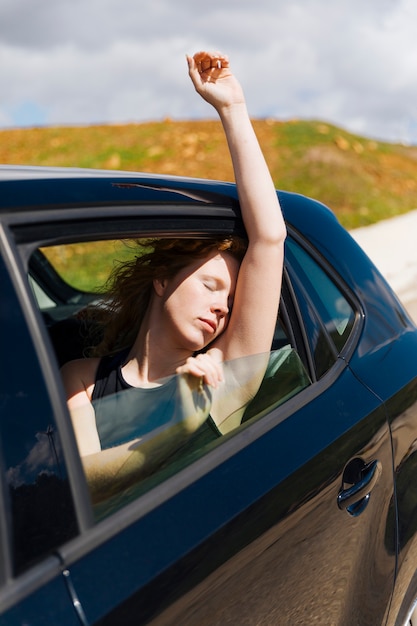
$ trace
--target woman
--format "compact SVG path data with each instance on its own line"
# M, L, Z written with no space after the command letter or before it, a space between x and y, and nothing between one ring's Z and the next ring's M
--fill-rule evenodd
M120 374L126 386L145 389L154 387L162 378L185 373L188 387L195 390L202 381L211 391L214 399L209 414L222 433L239 423L244 407L259 387L266 365L263 360L251 381L241 381L237 370L234 394L223 393L223 362L269 352L274 331L279 302L286 231L275 189L249 118L242 89L229 67L228 57L218 53L200 52L187 59L190 77L197 92L217 111L223 126L232 159L242 215L248 238L247 248L241 261L242 252L236 242L210 242L209 247L202 243L199 250L177 271L155 276L135 336L118 366ZM135 480L141 475L145 461L140 459L140 437L133 441L107 447L102 445L92 404L97 386L97 372L102 361L97 357L68 363L63 369L63 376L77 440L93 498L100 499L100 494L110 493ZM174 438L162 447L164 455L177 444ZM200 422L207 418L207 402L200 412ZM232 425L226 425L226 419L233 413Z

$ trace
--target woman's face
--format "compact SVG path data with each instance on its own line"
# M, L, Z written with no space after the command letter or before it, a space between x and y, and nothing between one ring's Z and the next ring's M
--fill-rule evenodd
M210 343L223 332L227 325L233 301L239 267L239 263L229 252L215 252L204 259L197 260L178 272L174 277L155 282L155 292L161 299L164 330L170 334L171 341L181 347L194 352L203 348Z

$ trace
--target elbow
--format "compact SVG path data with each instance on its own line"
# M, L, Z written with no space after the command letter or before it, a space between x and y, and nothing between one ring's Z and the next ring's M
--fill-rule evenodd
M259 239L258 241L264 245L270 246L274 246L283 247L287 236L287 229L284 221L280 219L280 221L276 226L276 228L271 227L266 230Z
M282 220L282 224L280 230L278 234L278 244L279 244L283 245L286 239L287 235L287 228L285 223L283 219Z
M287 236L287 229L285 221L280 209L278 218L275 223L275 228L270 229L272 236L274 236L277 244L284 244L285 240Z

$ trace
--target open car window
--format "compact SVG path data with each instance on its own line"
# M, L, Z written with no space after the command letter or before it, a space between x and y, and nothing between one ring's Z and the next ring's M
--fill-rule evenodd
M40 248L40 250L62 280L76 290L83 292L95 292L103 287L111 271L116 263L121 263L131 260L137 253L137 247L134 240L107 240L103 241L93 241Z
M183 377L175 376L157 389L131 389L102 398L93 405L102 447L108 449L131 442L131 462L136 468L134 481L115 480L112 488L103 490L90 480L91 493L96 519L101 519L124 505L202 456L254 421L264 416L309 385L311 381L290 338L288 323L279 316L270 353L236 360L224 364L225 388L219 395L217 402L223 413L222 421L216 421L217 404L212 405L209 390L196 388L190 393ZM102 306L103 289L112 270L116 265L132 258L138 253L135 240L115 240L111 241L95 241L38 248L29 261L29 278L33 293L49 333L59 366L71 360L89 355L100 334L89 317L89 305ZM234 398L251 379L260 367L265 375L259 379L255 392L236 405Z
M71 313L76 312L78 308L86 305L102 293L109 276L115 265L131 260L137 253L137 247L134 240L107 240L103 241L92 241L45 247L40 248L33 253L29 265L29 276L32 289L39 307L42 311L51 315L52 319L61 319Z

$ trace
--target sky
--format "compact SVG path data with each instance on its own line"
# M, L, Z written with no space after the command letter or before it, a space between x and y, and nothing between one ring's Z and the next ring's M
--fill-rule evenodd
M184 120L214 117L214 111L195 94L188 76L185 55L202 49L219 50L229 55L232 68L244 87L251 117L257 118L321 120L371 138L417 145L417 0L229 0L203 2L184 0L0 0L0 128L156 121L167 118Z

